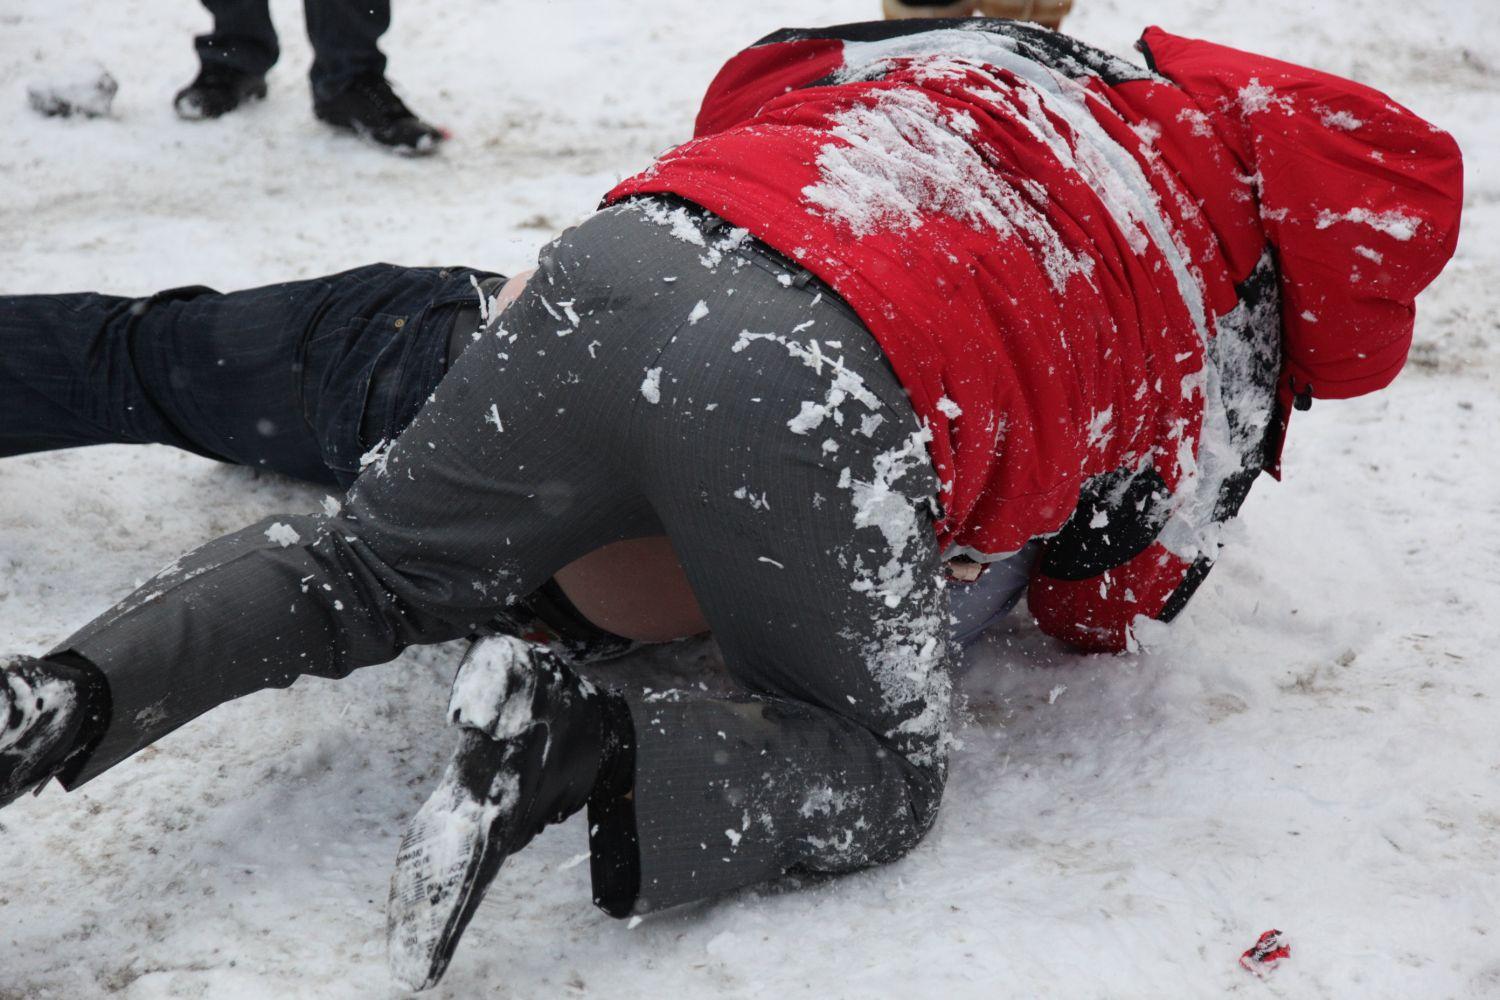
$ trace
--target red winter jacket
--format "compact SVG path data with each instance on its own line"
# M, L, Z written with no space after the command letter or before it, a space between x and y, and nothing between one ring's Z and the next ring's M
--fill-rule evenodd
M1258 471L1275 466L1290 404L1380 389L1400 370L1411 338L1414 298L1453 253L1461 198L1461 158L1451 138L1371 89L1311 70L1149 28L1140 42L1148 71L1053 32L1007 21L884 22L773 35L731 59L708 89L693 138L611 192L606 200L669 192L706 207L805 265L847 300L878 340L932 436L928 446L942 485L939 537L947 552L986 561L1051 535L1032 579L1028 604L1044 629L1089 649L1123 649L1136 614L1169 620L1197 587L1217 551L1217 525L1234 514Z

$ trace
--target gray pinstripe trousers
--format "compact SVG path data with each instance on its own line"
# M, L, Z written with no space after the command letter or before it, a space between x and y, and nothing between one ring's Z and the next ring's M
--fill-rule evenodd
M931 523L936 486L915 416L877 345L849 309L801 272L710 216L655 200L606 209L547 247L524 295L453 366L409 427L356 479L338 516L278 516L207 544L59 646L87 657L108 675L115 709L106 735L74 782L83 781L217 704L307 673L330 677L391 658L407 645L461 638L574 559L612 541L664 532L671 538L741 692L726 698L694 691L626 692L637 734L634 815L640 862L635 913L663 908L798 870L841 872L901 856L931 825L945 779L950 667L947 605Z

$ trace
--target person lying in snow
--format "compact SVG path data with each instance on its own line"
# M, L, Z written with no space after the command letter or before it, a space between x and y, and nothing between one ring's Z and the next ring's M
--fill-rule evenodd
M418 644L492 631L460 664L450 705L459 745L439 787L405 832L389 899L392 968L413 988L436 983L498 866L545 826L587 807L595 902L615 916L654 911L795 871L844 872L901 857L932 824L945 781L953 640L1014 603L1022 580L1040 628L1087 651L1128 649L1135 619L1171 620L1202 581L1252 481L1276 466L1291 409L1384 387L1404 364L1417 296L1452 254L1458 226L1462 163L1452 139L1374 90L1318 72L1150 28L1140 42L1145 69L1039 27L979 19L965 23L906 21L777 32L732 58L708 89L693 138L608 193L599 212L546 247L525 287L482 271L382 266L228 295L191 287L137 301L93 294L13 297L0 304L3 453L119 441L157 442L349 489L321 515L275 516L191 553L42 658L12 658L1 685L0 802L55 777L72 789L219 703L306 674L337 677ZM569 660L712 629L741 693L604 691L576 677Z

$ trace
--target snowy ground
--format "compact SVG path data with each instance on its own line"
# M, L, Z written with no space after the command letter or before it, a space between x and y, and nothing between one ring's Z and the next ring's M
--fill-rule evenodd
M1157 0L1080 0L1073 33L1123 53L1146 21L1352 75L1382 88L1454 133L1468 156L1468 197L1459 256L1421 301L1415 361L1390 392L1297 416L1283 485L1261 482L1231 548L1183 618L1135 656L1078 659L1020 623L985 640L961 688L970 709L943 814L931 836L903 863L838 881L752 892L626 926L589 907L581 820L550 831L502 873L437 996L679 996L1500 997L1500 484L1494 443L1500 424L1500 21L1490 0ZM387 48L412 104L456 132L446 154L430 162L400 162L327 132L308 115L300 9L275 0L286 53L266 103L220 123L178 123L168 100L195 70L189 36L208 21L191 3L6 0L0 18L0 291L147 290L195 282L231 288L383 260L517 269L556 228L584 216L609 184L688 132L699 93L723 58L773 27L865 19L876 0L475 3L399 0ZM384 891L401 823L417 807L447 748L441 711L456 649L418 651L341 683L310 680L218 710L71 797L52 791L0 813L0 997L392 997L382 953ZM161 449L107 448L0 462L0 647L36 653L68 633L187 547L271 512L313 510L315 493ZM114 121L47 122L25 110L23 82L85 55L103 60L122 84ZM1236 956L1271 926L1290 935L1294 957L1264 983L1236 968ZM711 669L711 647L680 654L676 670Z

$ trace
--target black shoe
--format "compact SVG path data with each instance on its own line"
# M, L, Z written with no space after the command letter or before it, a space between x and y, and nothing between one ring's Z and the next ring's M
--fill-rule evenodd
M314 112L317 118L336 127L350 130L371 143L400 155L419 156L431 154L447 136L443 131L418 119L393 91L384 76L372 75L357 79L331 99L314 101Z
M54 661L22 656L0 659L0 809L28 790L37 790L62 770L73 752L90 743L101 727L94 725L96 713L91 711L92 691L96 684L86 668Z
M409 824L399 849L388 902L388 945L392 975L410 990L433 986L444 973L462 934L505 858L521 849L548 824L561 821L585 806L601 772L607 773L620 711L627 713L623 701L577 677L553 653L513 637L495 636L474 643L454 680L449 720L461 727L458 745L438 788Z
M263 77L214 66L204 66L192 83L178 92L174 99L174 108L179 117L186 120L215 119L234 110L247 101L263 99L268 91Z

